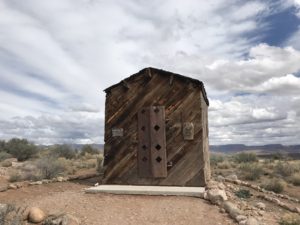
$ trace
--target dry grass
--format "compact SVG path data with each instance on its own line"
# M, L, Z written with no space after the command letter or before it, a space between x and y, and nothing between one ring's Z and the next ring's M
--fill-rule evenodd
M244 163L240 165L239 168L241 175L242 178L246 180L250 180L253 181L257 180L263 175L264 171L259 163Z
M295 173L297 174L294 174L290 177L288 181L294 185L296 186L300 186L300 173Z
M2 167L11 167L12 166L12 162L10 161L4 161L1 163L0 164Z
M262 186L267 190L272 191L276 193L280 193L283 192L286 186L286 184L284 180L280 179L271 179L273 180L269 180L265 185Z
M279 223L281 225L300 225L300 217L299 215L290 213L291 214L285 214L281 219Z
M9 181L12 182L18 182L24 180L24 178L20 172L16 171L15 171L11 173L9 177Z
M293 175L294 173L299 172L300 169L298 163L284 162L279 161L275 167L274 172L283 177L288 177Z
M222 169L229 169L233 167L232 164L231 162L230 164L230 162L226 160L227 161L225 161L218 163L217 168Z

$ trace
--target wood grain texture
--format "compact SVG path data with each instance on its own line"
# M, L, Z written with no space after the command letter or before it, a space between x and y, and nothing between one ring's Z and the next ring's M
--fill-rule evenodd
M160 74L156 71L149 71L147 70L128 81L126 85L131 88L126 88L122 84L114 86L109 92L106 99L105 122L104 172L103 183L110 184L160 185L181 186L204 186L210 178L209 160L207 111L208 107L202 92L201 86L179 79L175 76L171 79L170 77ZM140 175L148 172L140 170L140 159L145 155L139 154L139 142L142 138L137 130L141 129L138 122L138 117L142 108L152 106L164 106L165 112L165 140L166 154L165 159L168 166L165 174L161 177L151 177L150 174ZM194 127L194 136L193 140L184 140L183 131L183 123L193 123ZM112 137L112 128L124 128L123 137Z
M150 117L150 108L148 107L144 107L139 111L138 118L138 169L139 177L143 178L147 177L150 178L152 177L151 164L151 138Z
M152 174L154 178L163 178L167 177L167 164L166 145L165 122L165 110L163 106L152 106L154 107L150 107L150 125L151 133L150 137L151 141L150 140L151 146L151 164Z

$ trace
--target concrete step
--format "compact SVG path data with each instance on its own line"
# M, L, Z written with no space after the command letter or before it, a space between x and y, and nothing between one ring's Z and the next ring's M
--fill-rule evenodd
M101 185L99 186L93 187L85 189L85 192L94 194L97 193L108 193L112 194L131 195L158 195L165 196L169 195L174 196L183 196L202 197L205 191L205 187L192 187L158 186L144 186L122 185Z

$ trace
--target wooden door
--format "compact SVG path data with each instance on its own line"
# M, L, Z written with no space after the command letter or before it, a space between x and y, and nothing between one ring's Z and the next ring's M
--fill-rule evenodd
M139 140L138 151L138 172L140 177L151 178L163 178L167 176L167 166L166 143L165 120L165 111L164 106L152 106L150 107L145 107L140 110L138 114L138 136Z

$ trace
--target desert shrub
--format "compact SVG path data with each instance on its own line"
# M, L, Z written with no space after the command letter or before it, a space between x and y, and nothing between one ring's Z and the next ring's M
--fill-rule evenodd
M256 162L258 161L257 157L255 153L251 153L241 152L243 153L239 153L233 156L233 160L237 163L245 163Z
M27 162L23 164L21 170L24 172L33 172L37 170L35 169L37 169L35 164L30 161L27 161Z
M18 161L24 161L33 157L37 154L38 150L36 146L28 141L29 140L23 139L14 138L10 140L5 144L5 148L6 152L10 154L14 157L18 159Z
M99 155L94 155L87 153L85 155L80 157L82 161L83 160L91 160L92 159L96 160L98 156Z
M289 181L291 181L289 182L296 186L300 186L300 173L296 173L298 174L294 174L290 177Z
M284 191L285 186L285 182L283 180L279 179L274 179L270 180L267 184L263 185L263 188L267 190L272 191L276 193L280 193Z
M53 150L52 148L52 152L51 152L53 156L58 157L63 157L67 159L72 159L76 157L76 151L73 149L68 145L64 144L65 145L55 145Z
M12 172L9 177L9 181L12 182L16 182L24 180L23 179L22 175L18 172Z
M292 175L297 172L298 172L299 167L298 169L297 166L296 166L292 164L287 162L283 163L282 162L278 162L275 167L275 173L276 173L282 176L283 177L287 177Z
M81 153L80 151L80 156L83 156L87 154L94 155L99 154L99 151L95 148L94 148L90 145L84 145L82 148Z
M3 208L3 206L1 207L0 216L0 224L3 225L20 225L24 224L23 217L20 208L15 206L15 205L8 203L10 204L5 204Z
M42 175L35 172L25 172L23 176L23 179L29 181L38 181L43 179Z
M278 152L277 153L271 154L271 158L274 160L283 160L285 158L284 155Z
M0 151L0 162L12 157L13 156L8 153L3 151L2 151Z
M231 163L227 161L224 161L220 163L216 166L220 169L230 169L232 167Z
M3 151L5 151L5 148L6 142L2 140L0 140L0 152Z
M239 166L239 167L242 177L246 180L250 180L252 181L256 180L260 178L264 172L264 171L261 166L257 163L244 163Z
M12 162L10 161L4 161L1 163L0 164L2 167L11 167L12 166Z
M73 163L77 169L86 169L95 168L96 166L96 159L89 159L87 160L83 160L77 161Z
M275 163L269 160L268 160L264 161L263 165L264 163L264 168L268 169L273 172L276 165Z
M279 224L282 225L300 225L300 216L294 213L292 214L291 212L290 214L286 214L280 219Z
M235 195L238 197L244 199L250 198L251 196L251 194L249 190L245 189L241 189L237 191L236 190Z
M97 172L101 173L103 168L103 156L102 155L97 158L96 168Z
M63 163L61 163L58 159L51 157L40 158L36 163L36 166L39 171L39 173L43 179L51 179L57 176L62 174L65 170Z
M215 154L211 154L210 157L210 165L212 166L216 166L220 163L224 161L224 156Z

